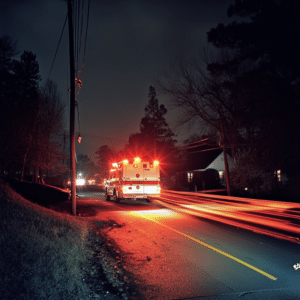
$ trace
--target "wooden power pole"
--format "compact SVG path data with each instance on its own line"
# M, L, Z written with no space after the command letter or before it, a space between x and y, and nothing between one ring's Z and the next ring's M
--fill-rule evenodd
M70 90L70 159L71 181L71 213L76 216L76 172L75 149L75 70L74 47L73 29L72 8L72 0L68 0L68 15L69 37L69 47L70 69L70 81L71 85Z
M221 117L221 128L222 140L223 154L225 170L226 185L227 191L228 196L231 196L230 182L229 173L229 169L228 164L226 151L225 136L225 132L224 127L223 120Z

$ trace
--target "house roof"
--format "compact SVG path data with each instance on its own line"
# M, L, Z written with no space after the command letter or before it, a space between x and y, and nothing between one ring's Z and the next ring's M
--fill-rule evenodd
M220 148L218 149L210 150L193 153L188 154L188 159L186 165L182 168L181 172L188 171L197 170L201 169L205 169L222 153L222 149Z

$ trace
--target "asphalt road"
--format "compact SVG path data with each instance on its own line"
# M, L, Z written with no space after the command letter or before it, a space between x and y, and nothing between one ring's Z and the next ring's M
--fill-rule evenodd
M149 203L144 200L124 200L118 204L113 201L106 201L102 192L95 192L79 191L77 201L77 212L82 217L103 220L112 220L119 225L112 228L103 229L105 234L118 245L125 269L133 276L143 299L293 299L300 299L300 268L297 270L297 263L300 263L300 245L295 243L266 236L250 231L209 220L176 212L153 203ZM66 202L52 208L61 211L69 211L70 203Z

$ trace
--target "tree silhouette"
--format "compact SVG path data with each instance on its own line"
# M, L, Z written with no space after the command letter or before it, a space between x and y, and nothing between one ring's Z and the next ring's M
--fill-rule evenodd
M99 148L96 152L96 156L98 164L100 178L105 179L103 178L108 178L109 174L110 166L111 168L111 163L115 162L114 159L114 154L113 150L108 147L110 146L104 145L100 147Z
M220 24L208 32L208 41L220 49L229 48L234 50L236 55L225 64L219 61L209 65L208 69L212 72L227 72L245 64L251 65L250 69L238 75L230 87L231 97L236 99L241 108L238 112L240 123L245 125L246 130L245 143L251 143L253 148L258 149L255 153L265 153L264 165L268 164L270 169L284 169L294 174L299 168L300 162L298 153L300 149L299 134L293 130L299 127L299 118L300 108L298 103L300 83L299 79L300 75L300 41L298 29L300 25L300 6L299 1L251 0L237 1L228 8L228 17L235 15L248 18L247 22L233 22L227 25Z
M39 64L34 54L29 51L24 51L18 61L15 57L17 53L17 49L16 42L11 38L7 36L0 37L0 166L1 174L10 172L13 176L21 171L21 178L25 172L35 171L35 179L40 171L64 171L61 163L62 157L61 137L63 126L63 121L64 107L61 103L60 96L56 85L51 81L46 81L45 85L40 88L39 83L41 79L39 73Z
M175 135L170 128L165 118L167 110L163 104L159 105L159 101L156 97L155 87L149 86L148 103L145 108L145 116L141 119L140 126L140 132L130 135L128 144L122 152L126 155L134 156L138 155L147 160L152 160L156 159L160 160L163 176L169 176L174 168L175 163L174 163L177 151L175 146L176 140L174 139Z

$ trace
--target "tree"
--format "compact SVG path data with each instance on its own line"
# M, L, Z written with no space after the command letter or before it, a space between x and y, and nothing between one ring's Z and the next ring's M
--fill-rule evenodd
M16 48L16 42L11 38L7 36L3 36L0 40L0 170L10 171L14 174L21 171L21 178L23 178L24 172L34 171L35 179L44 171L54 171L62 173L64 171L63 162L64 157L62 143L62 137L64 110L64 106L61 102L61 98L55 83L49 80L40 88L39 83L41 79L39 73L39 64L34 54L29 51L24 51L18 60L14 58L17 53Z
M170 146L174 145L176 141L174 138L175 134L172 132L167 123L164 116L167 114L167 110L163 104L159 105L158 99L156 97L155 87L150 86L149 91L149 100L148 104L145 108L145 117L142 118L140 125L140 131L150 147L149 149L153 148L154 155L156 155L157 147L161 148L166 146ZM151 144L153 145L151 148Z
M14 104L17 109L20 116L24 116L25 111L28 116L35 116L37 111L38 95L38 90L39 82L41 79L39 73L39 65L36 59L36 55L29 51L24 51L19 60L21 61L13 60L12 65L12 70L14 74L15 84L16 87L14 95Z
M114 154L113 150L110 149L109 146L105 145L103 146L101 146L96 152L99 170L99 174L100 178L104 179L109 177L109 172L111 164L112 163L114 162Z
M227 25L220 24L208 32L208 41L220 49L229 48L235 50L236 56L225 63L217 62L207 67L213 72L220 72L246 63L252 65L252 69L239 75L230 87L232 93L243 105L243 112L239 115L245 117L244 121L248 127L247 133L248 139L256 149L267 149L269 159L263 163L268 164L270 169L285 169L292 174L299 170L300 162L298 153L300 149L299 136L293 129L299 127L299 116L300 108L298 103L300 82L300 59L299 55L300 47L300 41L298 29L300 25L300 6L299 1L251 0L237 1L228 8L228 16L237 15L241 17L248 17L249 22L233 22Z
M235 147L240 136L238 128L239 122L238 113L241 109L241 104L232 95L230 82L234 82L236 75L234 72L213 72L207 69L210 64L221 59L225 63L235 53L222 52L218 55L210 56L205 52L199 54L199 59L190 62L178 59L170 69L171 70L165 72L163 80L158 81L158 85L163 93L169 96L171 106L180 110L180 114L179 125L195 122L202 128L208 128L218 133L222 142L231 147L233 157L235 152ZM236 72L242 72L241 69Z
M16 48L17 48L16 43L11 37L7 36L2 36L0 39L0 169L2 172L6 165L10 163L14 158L16 154L16 148L12 148L12 138L16 129L13 127L14 119L13 94L15 89L14 80L12 70L12 61L17 53Z
M161 161L162 165L163 176L168 176L174 167L174 159L176 155L176 150L175 146L176 140L174 139L175 135L169 127L168 123L166 122L165 115L167 114L167 110L163 104L159 105L159 101L156 97L156 92L154 87L150 86L148 95L149 99L147 106L145 108L145 116L141 119L140 126L140 132L130 135L129 139L129 143L125 148L124 152L129 153L133 156L137 155L141 156L145 159L158 159Z
M88 179L93 178L96 172L96 166L94 162L87 156L89 155L79 154L77 159L77 163L79 165L75 168L78 170L76 171L84 174L82 175Z
M235 61L237 62L242 60L249 59L258 63L258 65L263 66L271 72L275 72L283 78L287 79L291 82L299 77L300 67L300 60L299 55L300 45L300 41L298 28L300 27L300 3L296 0L279 1L275 0L236 0L234 5L230 5L227 13L229 17L236 15L240 17L247 17L247 22L233 22L227 25L220 24L208 32L208 41L218 48L228 48L238 50L238 56Z
M0 69L1 73L3 71L8 72L11 68L12 58L18 53L16 49L17 49L17 43L10 36L6 35L5 35L0 38ZM1 78L1 83L2 83L5 78Z
M299 1L247 0L241 1L237 0L234 5L229 6L228 16L236 15L248 18L247 22L233 22L226 26L222 24L208 32L208 41L214 45L219 51L220 55L208 58L204 55L192 62L177 61L171 70L165 73L164 80L160 85L161 90L170 96L172 106L181 109L181 124L199 120L200 126L208 126L217 130L222 137L226 146L230 146L233 158L239 149L247 147L252 147L262 153L267 149L269 154L266 163L272 169L279 169L284 166L291 172L299 169L300 162L298 153L300 149L299 136L295 137L293 128L299 128L299 105L300 69L299 58L300 42L298 30L300 19Z
M231 155L234 159L235 154L241 143L244 139L244 135L247 129L254 124L245 122L240 114L247 112L244 101L238 101L242 97L238 97L237 89L233 88L235 83L247 70L251 70L252 66L244 64L221 69L210 68L211 65L215 65L220 60L225 67L236 55L233 51L220 51L219 55L209 56L204 52L198 61L188 62L179 59L173 66L170 71L165 73L163 81L157 81L162 92L168 95L172 106L181 110L181 116L180 125L190 122L199 122L201 127L207 127L217 132L220 138L220 145L223 149L225 167L226 183L228 195L230 195L230 190L229 169L227 163L227 148L230 147Z
M147 151L143 154L152 158L152 159L159 155L165 147L172 146L177 142L173 137L176 135L171 131L166 121L165 117L167 110L163 104L159 105L159 101L156 97L155 87L150 86L148 95L149 99L148 105L145 108L145 116L141 119L140 126L140 132L130 136L129 142L135 146L139 145L137 146Z
M28 151L29 139L30 134L37 119L38 109L38 83L40 79L39 74L39 65L36 60L36 56L30 52L24 51L19 60L12 60L12 56L16 54L16 44L9 37L3 37L0 42L1 46L1 69L0 73L1 83L0 98L1 114L2 118L0 123L2 128L0 149L1 163L2 168L5 169L9 166L10 170L19 169L23 163Z
M61 101L61 97L56 84L52 80L47 80L43 86L39 89L38 108L35 122L29 135L28 148L27 155L25 163L35 171L36 176L38 171L41 175L42 171L59 171L60 173L64 172L66 167L63 164L63 160L65 159L63 151L63 142L62 138L63 134L63 127L65 108Z

